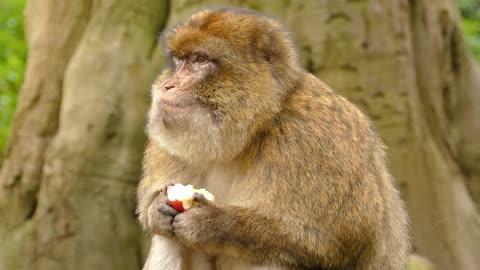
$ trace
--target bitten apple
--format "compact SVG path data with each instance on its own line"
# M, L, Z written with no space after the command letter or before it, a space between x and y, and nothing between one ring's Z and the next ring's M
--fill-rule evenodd
M187 185L187 186L180 184L176 184L173 186L169 186L167 189L167 196L170 203L173 208L180 212L183 212L193 207L197 207L197 202L195 201L193 196L195 193L199 193L203 195L208 200L213 201L214 197L211 193L202 188L203 189L194 189L192 185Z

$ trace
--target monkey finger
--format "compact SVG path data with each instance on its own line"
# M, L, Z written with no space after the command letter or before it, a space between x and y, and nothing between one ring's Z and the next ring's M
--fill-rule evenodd
M170 181L169 181L165 183L164 182L165 187L172 186L174 186L174 183Z
M169 181L169 182L164 183L164 185L163 189L157 192L157 196L160 195L166 194L169 186L173 186L174 184L174 183Z
M166 215L175 216L179 213L178 211L169 205L165 204L163 204L158 207L158 211Z
M196 201L200 207L209 206L215 206L213 202L207 199L206 199L204 195L200 193L194 193L193 197L194 201Z

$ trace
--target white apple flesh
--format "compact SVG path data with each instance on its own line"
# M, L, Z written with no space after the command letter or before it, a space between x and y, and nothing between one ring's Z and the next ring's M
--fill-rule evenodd
M197 202L195 202L193 196L195 193L199 193L203 195L208 200L214 201L214 196L210 193L204 189L194 189L192 185L187 185L187 186L180 184L176 184L173 186L169 186L167 189L167 196L170 203L173 208L180 212L183 212L193 207L197 207Z

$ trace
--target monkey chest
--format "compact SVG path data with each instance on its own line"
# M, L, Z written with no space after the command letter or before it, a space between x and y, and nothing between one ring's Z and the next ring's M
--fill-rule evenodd
M219 167L214 167L207 171L204 181L205 181L204 185L208 191L212 193L215 197L215 201L219 203L224 204L235 205L240 206L244 204L247 198L245 193L248 188L246 178L244 174L236 170Z

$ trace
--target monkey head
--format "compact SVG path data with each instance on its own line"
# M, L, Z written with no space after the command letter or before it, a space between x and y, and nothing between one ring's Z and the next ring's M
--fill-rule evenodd
M164 37L167 60L167 66L152 87L152 103L149 115L148 131L150 138L171 154L189 161L227 161L232 159L244 149L252 137L282 109L282 102L287 92L291 91L302 71L291 39L280 23L275 20L246 11L222 10L205 10L195 14L187 20L166 33Z

